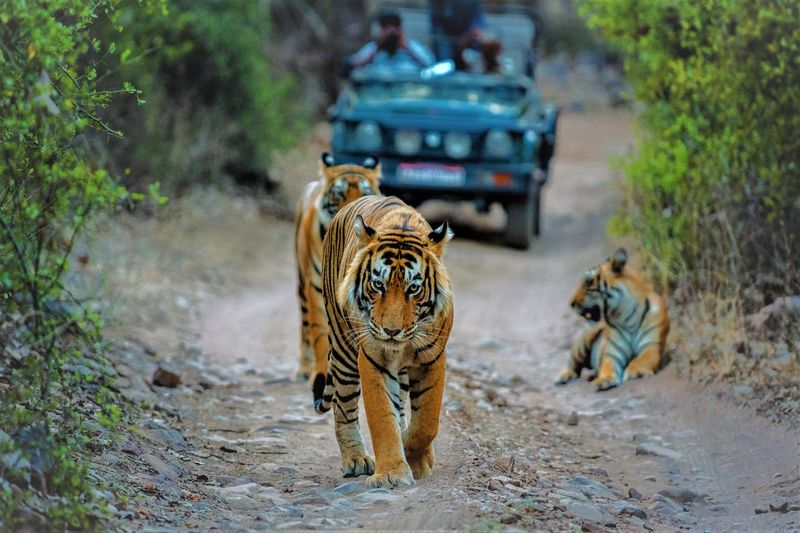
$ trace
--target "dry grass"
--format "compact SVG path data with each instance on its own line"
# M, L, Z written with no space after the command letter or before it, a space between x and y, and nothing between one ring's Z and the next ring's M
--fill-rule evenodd
M717 295L706 294L700 296L693 302L672 306L672 313L674 325L672 338L674 345L680 347L679 352L683 354L689 364L694 365L701 363L709 366L712 372L721 376L730 376L733 371L737 356L747 341L738 297L721 297Z
M769 320L764 321L763 316L768 309L749 315L743 314L740 295L723 297L719 294L704 293L696 294L694 300L674 303L670 307L673 327L670 339L673 356L680 373L703 383L722 381L731 383L738 398L774 421L787 420L800 421L800 347L800 317L787 312L772 313Z

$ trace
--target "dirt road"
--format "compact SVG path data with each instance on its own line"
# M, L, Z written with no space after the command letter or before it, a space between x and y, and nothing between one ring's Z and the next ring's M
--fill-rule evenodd
M397 530L532 528L561 531L569 528L639 530L785 531L800 528L799 436L739 408L729 390L705 390L683 382L670 366L658 375L600 394L584 381L557 388L552 382L567 360L567 347L578 323L566 304L583 270L608 256L614 245L605 238L607 221L618 199L606 162L631 144L629 114L564 115L553 178L544 196L543 235L527 253L501 247L487 230L503 225L500 212L478 217L436 205L425 208L428 216L455 219L458 237L447 250L446 263L454 287L456 318L448 353L448 382L434 474L411 488L366 490L362 480L342 479L331 417L314 415L308 385L292 382L298 351L298 313L295 300L291 223L261 216L251 201L210 194L187 200L196 210L167 221L137 221L106 236L113 248L94 267L110 274L111 285L139 288L116 292L118 315L127 325L114 333L128 340L120 357L121 391L153 408L138 437L119 446L128 448L109 469L126 476L135 495L117 522L125 529L332 529ZM152 387L143 380L160 364L179 371L185 384L175 389Z

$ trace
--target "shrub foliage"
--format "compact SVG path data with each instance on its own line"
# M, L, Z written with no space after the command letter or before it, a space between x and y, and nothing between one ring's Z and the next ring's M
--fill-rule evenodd
M86 135L89 131L109 138L122 136L98 116L115 94L136 92L132 86L99 91L96 81L115 57L115 44L98 40L91 31L98 20L114 20L117 0L55 0L44 2L5 0L0 11L0 266L0 500L0 527L14 528L15 522L39 517L58 529L91 527L107 508L95 498L85 463L78 458L87 437L84 424L111 427L120 413L103 382L113 373L101 358L100 318L73 297L63 283L74 243L94 213L113 207L129 195L91 155Z
M676 1L624 0L585 0L581 11L625 57L626 72L640 102L644 104L637 152L623 163L630 190L628 210L616 220L620 229L635 228L649 259L664 281L723 294L744 295L745 306L763 305L782 293L799 291L800 281L795 259L800 251L800 89L800 3L780 0L680 0Z
M115 40L120 51L121 65L103 78L102 84L112 87L131 82L142 92L123 99L109 116L109 121L127 133L122 142L103 146L112 165L124 178L126 186L140 190L142 182L159 181L167 193L176 193L193 184L216 182L225 178L269 186L268 167L272 153L287 148L305 123L293 96L294 82L290 77L274 74L268 48L269 24L269 3L246 0L170 0L168 11L156 9L140 9L132 1L121 4L118 22L127 29L119 34L114 24L105 24L101 31L106 40Z
M161 204L158 179L174 192L178 187L228 176L266 184L270 154L288 145L303 125L293 104L292 79L272 75L268 51L269 3L249 1L129 0L3 0L0 4L0 170L0 529L17 527L20 521L35 529L46 523L58 529L95 527L108 508L99 500L86 462L81 457L88 439L111 439L122 414L106 383L115 373L103 359L102 318L78 300L64 283L74 245L95 214L147 196Z

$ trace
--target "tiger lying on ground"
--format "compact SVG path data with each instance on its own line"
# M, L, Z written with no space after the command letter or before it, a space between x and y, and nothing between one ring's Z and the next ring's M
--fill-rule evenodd
M325 375L327 366L328 338L328 327L322 295L322 244L324 236L335 214L347 204L364 195L379 194L379 185L381 170L378 158L373 156L366 158L361 165L346 164L337 165L332 155L324 152L320 168L320 179L307 185L296 210L295 246L298 274L298 293L301 315L301 350L298 377L306 379L313 374Z
M452 235L446 223L433 230L415 210L396 198L371 196L359 199L341 210L334 219L324 240L323 261L324 296L330 331L329 369L324 383L318 376L314 384L315 409L322 414L334 406L335 431L345 477L371 474L366 483L373 487L409 484L429 474L434 462L432 442L437 434L445 379L445 348L453 322L453 308L449 281L442 259L443 248ZM359 426L359 399L362 384L367 418L376 459L367 454ZM404 427L403 410L406 390L410 399L411 419L408 428Z
M567 367L559 376L556 383L562 384L579 377L582 368L590 368L596 372L594 383L599 391L618 386L622 381L653 374L658 370L670 326L665 304L661 296L630 267L626 267L627 255L625 249L619 248L613 256L597 267L586 272L584 279L572 298L571 307L593 324L577 338L572 348L570 361Z

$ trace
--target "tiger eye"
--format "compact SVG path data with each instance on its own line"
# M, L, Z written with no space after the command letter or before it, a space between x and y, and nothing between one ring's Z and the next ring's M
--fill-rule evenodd
M373 279L371 282L371 288L377 292L383 292L384 287L384 283L381 280L377 279Z

